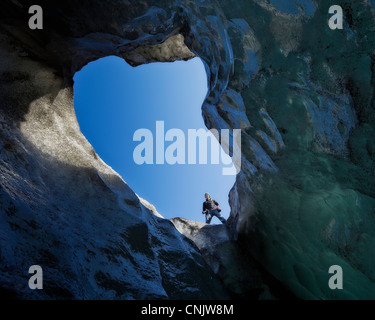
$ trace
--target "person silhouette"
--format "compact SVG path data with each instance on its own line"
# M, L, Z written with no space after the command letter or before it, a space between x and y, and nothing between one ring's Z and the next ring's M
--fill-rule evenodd
M203 209L202 214L206 214L206 224L210 224L213 217L214 216L215 216L224 224L226 224L226 219L222 216L221 211L219 204L216 200L212 199L209 193L205 193L205 200L203 203Z

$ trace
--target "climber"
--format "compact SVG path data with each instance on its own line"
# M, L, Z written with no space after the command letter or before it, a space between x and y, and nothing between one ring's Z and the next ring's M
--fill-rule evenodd
M206 201L204 202L203 203L203 210L202 214L206 214L206 223L210 225L213 216L215 216L224 224L226 223L226 219L222 216L221 211L219 207L219 203L211 198L210 194L209 193L205 193L205 197Z

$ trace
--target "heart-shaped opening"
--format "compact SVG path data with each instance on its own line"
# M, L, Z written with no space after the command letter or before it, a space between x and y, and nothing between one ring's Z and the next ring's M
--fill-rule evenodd
M203 121L201 107L207 95L207 75L202 61L198 58L170 63L153 63L133 68L122 59L110 56L90 63L74 76L75 108L81 130L101 158L124 178L126 182L138 195L154 205L159 213L166 218L182 217L197 221L204 221L202 214L202 205L206 191L219 202L224 217L228 218L230 211L228 195L235 181L235 176L226 176L222 174L223 167L228 167L221 161L217 165L207 160L207 164L186 164L159 164L137 164L134 158L135 149L141 142L133 140L138 129L145 129L153 133L153 158L157 157L157 138L155 137L157 124L163 123L165 132L171 129L178 129L185 133L187 138L189 129L203 129L207 131ZM165 141L164 150L174 142ZM220 223L218 219L211 223Z

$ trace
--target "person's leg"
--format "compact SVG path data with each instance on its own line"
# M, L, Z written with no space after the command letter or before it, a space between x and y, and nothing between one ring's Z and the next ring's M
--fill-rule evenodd
M206 223L209 224L210 224L212 219L212 215L209 213L207 213L206 216Z
M211 214L214 215L224 224L226 223L226 220L219 211L215 209L216 210L211 211Z
M226 224L227 220L219 213L219 216L217 216L222 223L222 224Z

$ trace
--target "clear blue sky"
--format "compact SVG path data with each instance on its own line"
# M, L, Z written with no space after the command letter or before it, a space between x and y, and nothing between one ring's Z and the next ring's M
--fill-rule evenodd
M140 143L133 141L134 132L142 127L151 130L155 136L155 121L165 121L165 131L174 128L182 129L187 134L188 129L206 128L203 121L201 107L207 93L207 77L202 61L198 58L185 62L163 63L154 63L134 68L118 57L106 57L87 65L75 75L75 109L82 132L95 149L99 156L119 174L137 194L154 205L160 214L166 218L183 217L198 221L204 221L204 217L201 213L204 193L208 192L220 203L224 217L229 217L228 194L235 181L235 176L222 176L222 165L167 165L136 165L133 159L134 148ZM211 223L221 223L215 217ZM165 148L172 142L165 142Z

